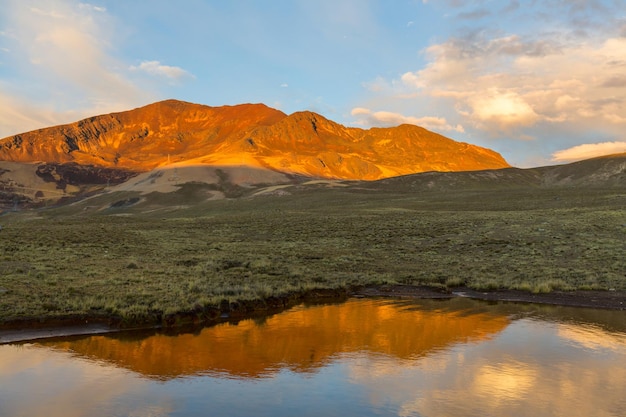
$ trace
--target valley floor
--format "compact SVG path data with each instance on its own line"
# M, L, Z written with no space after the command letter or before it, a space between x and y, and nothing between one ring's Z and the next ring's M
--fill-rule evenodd
M620 309L626 298L626 193L620 190L529 189L402 194L379 190L309 189L300 193L208 202L189 206L122 206L92 213L79 205L11 213L0 217L0 328L90 320L122 326L149 325L175 325L187 321L208 320L280 308L301 300L303 293L315 297L347 296L358 288L377 288L360 294L403 296L395 290L426 286L442 296L470 296L487 299L541 302Z

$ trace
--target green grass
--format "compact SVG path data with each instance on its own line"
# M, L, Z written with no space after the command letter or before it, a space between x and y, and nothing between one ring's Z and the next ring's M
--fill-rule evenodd
M0 322L21 317L61 317L76 314L118 316L129 322L139 322L164 315L216 306L224 301L256 300L319 288L348 288L352 286L392 283L454 287L463 285L482 290L505 288L541 293L557 290L596 289L626 291L626 194L613 190L539 190L438 193L385 193L381 191L329 190L323 188L296 192L293 196L214 201L173 211L148 200L130 207L93 212L76 206L11 214L0 217Z

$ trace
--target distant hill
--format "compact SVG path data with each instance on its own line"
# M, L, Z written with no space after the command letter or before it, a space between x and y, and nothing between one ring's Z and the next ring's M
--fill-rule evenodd
M619 153L590 159L559 166L539 168L535 168L541 174L542 185L549 186L553 185L564 186L601 186L610 187L615 186L622 187L626 187L626 153Z
M363 186L371 188L382 188L392 190L436 191L440 190L479 189L491 190L509 188L533 188L570 187L585 188L589 187L620 188L626 188L626 153L599 157L567 164L524 169L512 168L466 172L429 172L384 179Z
M414 125L402 125L397 127L364 129L345 127L312 112L300 112L289 115L261 104L245 104L234 106L212 107L173 100L167 100L133 110L92 117L74 123L23 133L0 140L0 160L18 162L69 163L144 172L169 164L205 164L221 166L233 165L263 168L291 174L298 174L318 178L356 180L372 180L427 171L467 171L505 168L510 166L498 153L488 149L456 141Z

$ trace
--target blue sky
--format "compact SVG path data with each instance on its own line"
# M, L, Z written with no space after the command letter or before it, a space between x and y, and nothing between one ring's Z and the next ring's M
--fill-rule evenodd
M412 122L452 138L497 150L513 165L524 167L566 162L596 155L626 151L626 0L315 0L98 0L2 0L0 11L0 137L114 111L127 110L169 97L214 106L261 102L288 113L309 109L344 125L366 128Z

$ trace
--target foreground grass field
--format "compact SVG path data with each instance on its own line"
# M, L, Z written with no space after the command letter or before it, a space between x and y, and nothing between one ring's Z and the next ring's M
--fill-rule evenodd
M73 315L116 316L129 323L149 321L165 315L206 308L238 300L257 300L319 288L342 288L389 283L424 284L445 287L465 286L486 290L504 288L539 292L582 289L626 291L626 193L619 190L538 189L407 194L373 189L331 189L322 187L305 189L286 196L268 196L181 205L174 210L170 205L171 196L155 194L133 206L118 205L96 213L79 206L4 214L0 220L0 323L20 318L56 318Z

